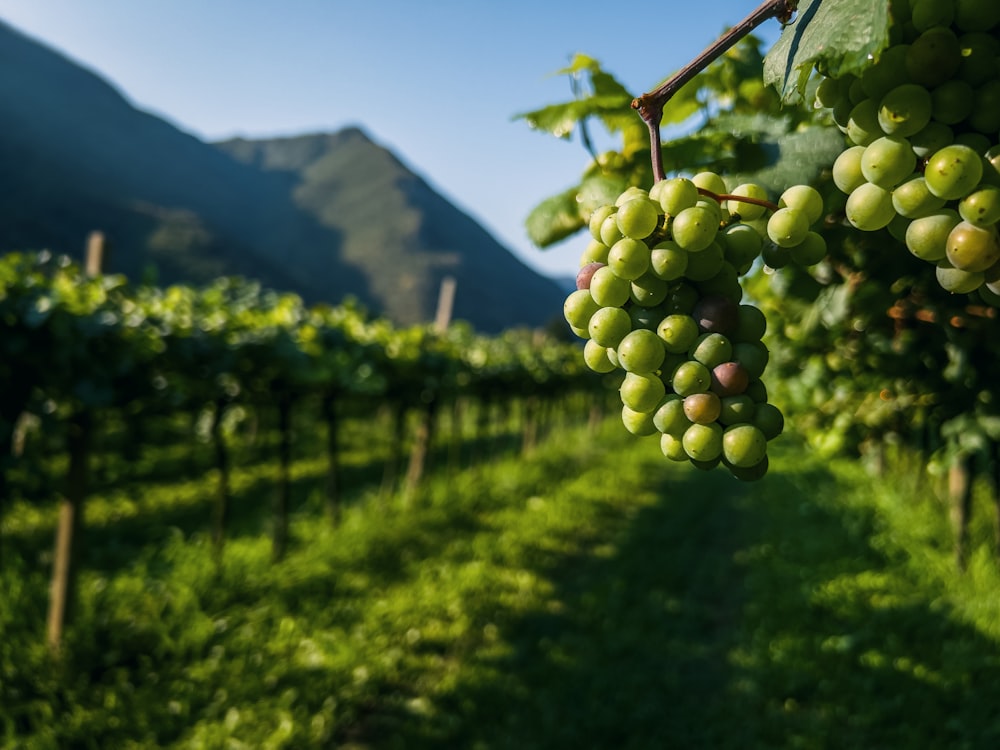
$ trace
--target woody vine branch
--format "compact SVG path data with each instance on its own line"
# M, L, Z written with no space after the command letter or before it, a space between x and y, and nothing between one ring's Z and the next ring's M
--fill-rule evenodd
M661 146L660 129L664 106L676 92L705 68L758 26L770 18L776 18L783 24L788 23L797 9L798 0L767 0L740 22L725 33L693 60L655 90L641 95L632 101L631 105L640 115L649 129L654 182L665 178Z

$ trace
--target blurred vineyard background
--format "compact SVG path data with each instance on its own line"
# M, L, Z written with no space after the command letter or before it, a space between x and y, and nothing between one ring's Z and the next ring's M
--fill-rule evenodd
M996 299L946 292L901 242L899 225L863 235L850 229L828 167L845 142L828 111L787 106L760 80L762 45L750 36L678 93L667 128L698 124L663 145L669 171L708 169L767 187L809 182L823 194L828 257L809 270L772 256L742 278L747 298L767 315L767 396L786 415L766 479L754 483L664 460L655 440L637 439L622 427L619 377L590 372L559 317L560 288L512 263L498 245L357 129L325 136L204 144L133 112L113 91L60 61L41 66L57 89L101 96L124 132L156 144L154 165L45 150L0 174L33 189L13 193L0 225L21 249L0 255L0 746L15 748L651 748L994 748L1000 744L1000 405L997 395ZM533 127L560 135L599 122L621 138L621 149L594 155L580 181L539 205L526 221L534 242L549 246L585 228L587 205L651 179L646 130L629 106L633 96L596 60L580 54L569 67L575 98L522 116ZM129 276L80 259L80 236L96 218L137 251L117 254ZM38 113L17 93L34 85L17 64L6 77L19 157L28 152ZM94 169L115 165L114 189L152 191L138 204L90 194ZM459 278L457 315L431 322L432 301L446 278ZM70 164L73 180L53 204L36 201L46 173ZM0 42L29 61L40 52L2 26ZM175 212L163 208L190 184L206 188ZM365 300L341 295L364 275ZM267 234L258 222L276 216L285 234ZM25 240L38 225L47 233L38 245ZM331 270L333 250L354 260ZM366 197L391 194L391 211ZM72 152L69 135L51 141Z

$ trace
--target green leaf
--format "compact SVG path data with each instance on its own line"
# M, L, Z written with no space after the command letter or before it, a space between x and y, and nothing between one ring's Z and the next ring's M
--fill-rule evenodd
M809 184L814 181L823 169L829 167L844 148L844 136L837 128L825 126L812 126L775 138L774 142L764 141L758 145L774 154L770 165L756 171L732 176L735 182L756 182L778 195L790 186L798 184Z
M631 98L618 95L608 95L606 96L593 96L560 104L546 106L540 109L515 115L513 119L524 119L531 128L545 131L561 138L568 138L580 120L590 116L621 115L622 108L630 106ZM614 116L606 122L614 122Z
M778 40L764 58L764 82L776 88L785 102L795 102L803 99L806 85L814 66L832 77L861 73L888 44L890 21L889 0L802 0L795 20L785 28Z
M577 203L579 187L574 187L559 194L545 199L532 210L524 222L530 240L538 247L545 248L573 234L585 225Z

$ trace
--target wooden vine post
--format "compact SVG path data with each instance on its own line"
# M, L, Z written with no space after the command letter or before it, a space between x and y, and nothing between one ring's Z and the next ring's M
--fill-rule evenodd
M83 526L84 502L87 492L94 417L90 408L82 406L70 417L67 427L67 447L69 462L63 496L60 502L54 551L46 634L47 643L51 651L58 652L62 644L65 628L71 617L76 592L77 562ZM104 233L95 231L89 235L86 249L85 272L90 277L102 274L108 258L108 246Z
M437 416L439 396L436 389L428 396L417 425L404 485L404 497L408 500L424 476ZM438 335L443 335L450 325L456 288L456 282L453 277L447 276L441 282L434 327Z

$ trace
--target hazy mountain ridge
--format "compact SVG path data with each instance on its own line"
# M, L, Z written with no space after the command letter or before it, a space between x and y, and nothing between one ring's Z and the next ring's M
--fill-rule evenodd
M458 282L454 317L468 320L482 330L544 325L561 314L562 291L556 283L527 267L469 216L454 206L396 157L356 127L337 132L255 140L241 138L208 144L159 118L139 110L102 78L0 23L0 209L0 251L46 248L79 256L88 231L102 228L113 241L111 269L136 277L155 265L162 283L181 281L202 283L219 274L242 274L275 288L296 291L308 301L336 302L348 294L404 325L433 318L441 278L451 275Z

